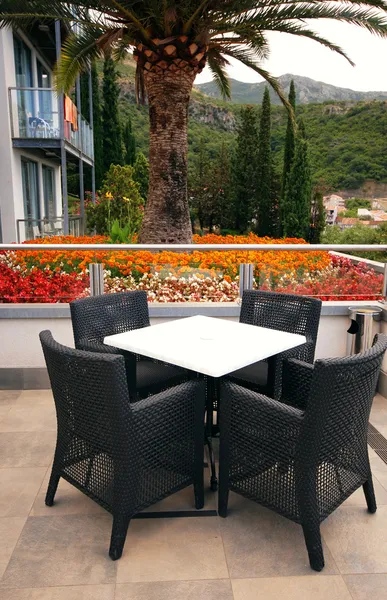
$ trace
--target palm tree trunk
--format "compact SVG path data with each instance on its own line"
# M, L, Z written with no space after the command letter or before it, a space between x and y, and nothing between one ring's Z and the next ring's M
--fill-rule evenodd
M149 104L150 128L150 176L148 197L140 237L141 243L192 243L192 231L187 198L187 130L189 101L196 72L191 67L174 72L167 70L160 72L151 71L143 73Z

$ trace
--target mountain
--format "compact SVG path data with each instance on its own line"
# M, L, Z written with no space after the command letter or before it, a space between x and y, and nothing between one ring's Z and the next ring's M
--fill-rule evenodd
M387 92L379 91L362 92L336 86L314 80L310 78L296 75L286 74L277 78L287 95L288 94L291 80L293 79L296 87L296 100L298 104L323 103L329 101L352 101L387 100ZM241 104L261 104L266 82L254 83L246 83L231 79L231 102ZM217 98L221 97L220 93L214 81L196 85L196 89L210 97ZM277 95L269 88L272 103L279 105L280 101Z
M299 103L297 107L297 117L302 117L306 128L314 183L323 185L333 191L353 190L353 196L364 192L357 191L368 181L375 186L387 185L387 101L372 101L378 94L357 92L350 92L367 96L362 100L335 100L316 103ZM192 94L189 112L188 144L189 148L189 170L193 169L198 161L202 140L210 163L219 155L222 143L231 148L235 145L238 116L240 105L228 103L203 93L203 85ZM136 140L137 148L147 155L149 150L149 126L148 107L136 105L134 89L134 65L127 61L119 66L121 95L120 100L121 119L123 123L130 115ZM281 174L287 117L285 109L281 106L272 106L272 142L273 158L277 172ZM296 89L299 93L302 81L313 81L295 77ZM371 194L377 196L379 192L375 189ZM286 87L285 75L281 83ZM326 86L335 90L342 90L333 86ZM380 92L386 99L387 92ZM289 86L292 75L287 80ZM240 85L250 87L250 83ZM327 85L312 82L316 85Z

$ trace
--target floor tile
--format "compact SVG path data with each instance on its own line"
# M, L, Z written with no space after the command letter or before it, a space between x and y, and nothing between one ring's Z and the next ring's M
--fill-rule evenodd
M18 390L0 390L0 406L14 404L16 400L20 397L22 391Z
M0 404L0 423L2 420L8 413L11 409L12 405L10 404Z
M9 516L28 516L46 472L46 467L39 467L35 468L24 468L0 469L0 517Z
M366 508L366 502L362 486L360 487L343 503L343 506L357 506ZM375 472L374 474L373 481L376 500L378 505L387 505L387 491L381 484L378 480ZM387 474L387 468L386 470L386 476Z
M230 580L203 581L160 582L144 583L117 584L116 591L115 600L217 600L233 600L233 596L231 586Z
M339 569L342 574L363 573L378 573L387 572L387 506L380 506L375 514L368 513L366 509L346 506L342 506L331 515L327 520L322 523L321 529L323 537L333 556Z
M17 400L17 404L28 404L32 405L43 404L54 404L53 395L51 390L44 389L40 390L22 390Z
M20 588L74 585L107 584L115 583L116 569L117 563L112 561L108 556L112 520L109 515L103 516L79 515L75 516L41 517L29 517L1 581L0 586Z
M26 521L26 517L4 517L0 519L0 541L1 539L0 548L0 579L5 571L14 549L17 543L23 528Z
M353 600L368 600L372 597L372 600L385 600L387 597L387 574L365 574L361 575L347 575L343 577L346 584L352 596Z
M195 510L193 486L189 486L157 503L147 508L144 512L181 511L190 511ZM217 494L210 490L209 486L210 476L209 470L205 468L204 475L205 497L204 510L217 510Z
M114 585L90 585L88 586L70 586L60 587L38 588L16 589L5 589L1 590L0 595L1 600L114 600Z
M24 404L17 404L13 405L4 417L0 421L0 432L23 432L46 431L57 431L55 406L51 403L45 404L35 404L31 401L31 406Z
M155 581L215 579L229 578L219 527L218 517L188 518L147 519L133 520L130 525L123 555L118 563L117 583Z
M55 497L54 505L51 507L45 506L45 498L47 490L49 478L51 473L51 468L48 468L46 476L33 504L31 512L31 516L51 516L90 514L101 514L106 515L106 511L99 505L77 489L72 485L63 479L60 479L59 485Z
M277 600L281 599L292 600L352 600L351 596L341 576L332 576L310 577L306 576L304 577L281 577L232 580L232 587L235 600ZM278 566L280 571L280 563Z
M273 512L235 494L230 493L229 514L227 518L221 520L221 529L230 576L235 579L240 578L310 575L314 573L310 568L301 526L294 523L280 516ZM324 573L326 575L339 572L328 549L324 547L325 564Z
M0 434L0 468L48 466L53 458L56 441L56 432L6 432Z
M383 488L387 490L387 466L381 458L377 455L375 451L369 448L369 453L371 468L373 474L373 478L377 480L383 487ZM378 497L376 496L377 503L380 503Z

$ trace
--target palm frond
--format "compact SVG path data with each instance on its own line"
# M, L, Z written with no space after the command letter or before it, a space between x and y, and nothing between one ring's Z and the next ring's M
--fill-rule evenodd
M117 30L109 30L104 32L100 29L89 28L82 31L78 34L73 33L67 38L63 44L60 59L57 64L55 73L56 77L56 86L58 90L69 91L73 85L78 74L88 69L90 62L101 57L108 46L110 41L115 39L117 35Z
M222 51L222 53L232 57L253 70L266 80L278 96L288 112L295 127L296 127L294 112L279 83L276 78L271 75L268 71L259 66L252 56L251 51L238 48L227 48Z
M208 65L211 72L214 80L219 89L221 94L224 99L231 99L231 94L230 81L225 68L230 62L222 55L221 51L217 48L214 47L209 49L208 54Z

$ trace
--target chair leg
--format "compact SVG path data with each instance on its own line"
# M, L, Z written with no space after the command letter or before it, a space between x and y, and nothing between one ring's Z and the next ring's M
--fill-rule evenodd
M203 477L202 475L201 481L195 481L194 486L195 508L198 510L202 509L204 506L204 484Z
M374 490L373 482L371 474L370 473L369 479L364 483L363 488L364 493L367 504L368 510L372 514L376 512L377 508Z
M129 517L118 515L120 516L113 516L113 522L111 538L109 553L109 555L112 560L116 560L120 558L122 554L125 542L130 521Z
M313 525L309 524L303 526L303 531L306 545L309 557L310 565L312 569L319 572L324 568L324 558L321 539L320 528L318 524Z
M45 499L45 504L48 506L53 506L55 496L60 478L59 470L55 468L55 464L53 466Z

